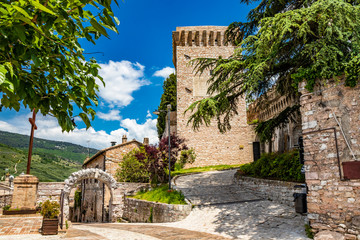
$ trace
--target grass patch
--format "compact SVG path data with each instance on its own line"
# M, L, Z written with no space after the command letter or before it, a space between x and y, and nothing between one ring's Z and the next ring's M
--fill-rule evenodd
M170 192L168 192L168 185L162 185L153 189L149 191L141 191L136 194L136 195L132 196L128 196L128 197L138 199L150 201L155 202L171 204L187 204L185 200L184 196L181 192L174 190Z
M244 164L239 164L237 165L218 165L201 167L197 167L185 169L176 169L176 170L171 172L171 175L174 176L183 174L194 173L198 173L210 171L221 170L225 170L229 169L238 168Z

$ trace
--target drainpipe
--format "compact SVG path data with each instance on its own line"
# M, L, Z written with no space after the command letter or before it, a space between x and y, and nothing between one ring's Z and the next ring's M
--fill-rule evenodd
M341 170L341 166L339 154L338 145L336 129L335 127L329 127L331 128L326 128L312 131L303 133L303 135L306 135L320 132L329 130L333 130L334 134L336 150L338 166L340 179L341 181L345 181L347 180L343 178Z

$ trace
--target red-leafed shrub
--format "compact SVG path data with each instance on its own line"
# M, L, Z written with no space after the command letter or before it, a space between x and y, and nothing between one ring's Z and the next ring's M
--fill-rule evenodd
M123 156L123 161L119 164L120 168L117 170L116 177L118 181L131 182L149 182L152 184L164 183L168 180L169 156L169 152L168 137L166 137L161 139L158 146L150 145L145 145L138 149L135 149ZM179 160L179 152L182 166L187 162L192 163L195 159L195 155L192 150L189 150L185 143L185 140L175 135L171 135L170 140L170 158L171 170L174 170L175 163Z

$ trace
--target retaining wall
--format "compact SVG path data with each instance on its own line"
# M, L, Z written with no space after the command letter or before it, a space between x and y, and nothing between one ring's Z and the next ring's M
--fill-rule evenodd
M254 192L254 194L258 196L269 200L278 202L282 204L285 204L291 207L294 207L294 200L293 193L302 191L299 189L294 189L294 185L300 185L301 183L292 182L288 182L275 180L261 179L243 176L235 175L234 181L240 186L244 188L248 189Z
M183 219L190 214L192 206L188 204L189 205L176 205L161 203L150 202L148 201L130 198L124 198L124 205L123 218L131 222L151 222L155 223L170 222L174 222L179 221Z

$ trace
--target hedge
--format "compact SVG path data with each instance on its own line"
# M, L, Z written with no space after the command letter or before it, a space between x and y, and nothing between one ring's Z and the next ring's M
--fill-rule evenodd
M260 158L256 161L251 163L245 164L240 167L239 174L243 175L260 178L279 180L283 181L287 181L304 182L306 177L301 173L301 169L303 165L299 163L299 154L297 150L293 150L288 152L282 153L266 153L262 154Z

